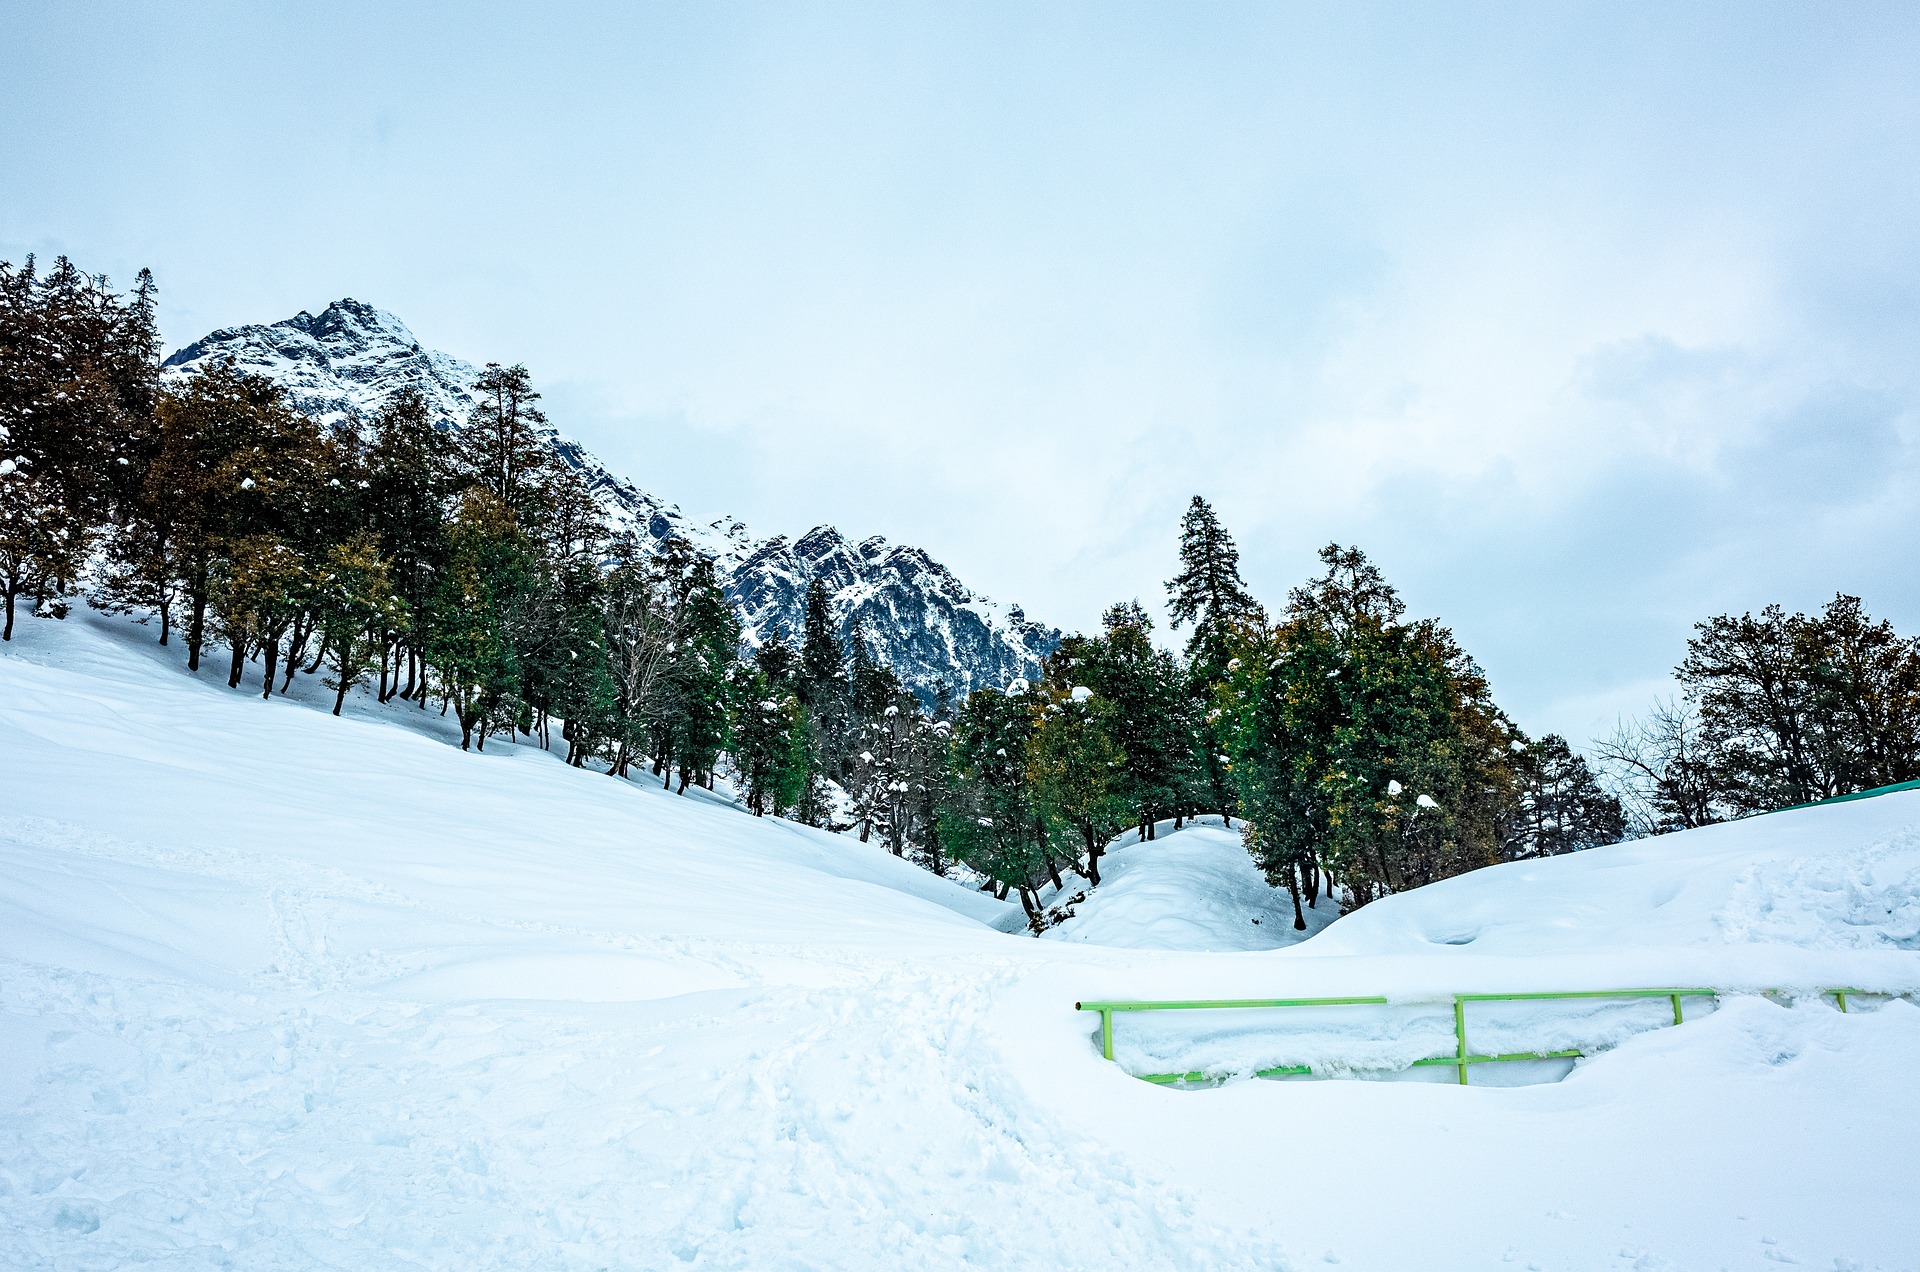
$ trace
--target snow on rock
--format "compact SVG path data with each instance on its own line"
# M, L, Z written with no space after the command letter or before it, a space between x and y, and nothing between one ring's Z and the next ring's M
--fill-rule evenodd
M614 526L657 541L680 537L711 559L741 618L749 646L781 633L794 638L802 628L806 587L817 577L829 589L831 610L844 638L859 630L879 660L893 666L908 686L929 700L943 682L957 695L1033 673L1060 639L1059 631L1028 620L1020 606L1003 606L975 593L919 548L890 545L878 535L852 545L834 528L820 525L793 542L781 535L757 541L740 521L722 517L703 524L611 472L582 446L548 425L545 442L584 479ZM402 390L418 390L443 428L463 426L472 408L475 365L425 348L399 318L359 301L343 298L315 316L305 312L280 322L221 329L168 356L166 371L177 376L230 357L239 369L271 378L286 387L293 406L321 421L366 424Z
M351 699L345 716L188 675L147 629L81 611L65 623L28 619L0 652L0 1266L31 1268L1012 1268L1351 1269L1909 1267L1920 1244L1913 1129L1920 1124L1920 1008L1868 995L1843 1014L1805 991L1825 985L1920 989L1903 891L1914 867L1920 795L1884 797L1479 873L1377 903L1286 949L1213 953L1122 948L1074 938L1072 923L1117 930L1122 913L1169 944L1207 944L1255 894L1225 831L1204 827L1113 852L1110 881L1054 941L996 931L1017 910L858 842L570 767L529 745L460 753L436 713ZM1193 1092L1150 1086L1101 1058L1085 999L1393 995L1395 1007L1264 1023L1199 1012L1115 1021L1122 1061L1242 1069L1295 1047L1328 1064L1396 1063L1452 1042L1434 993L1625 984L1780 986L1802 997L1690 1003L1685 1027L1600 1009L1474 1013L1476 1046L1601 1039L1616 1046L1537 1086L1250 1080ZM1164 907L1216 906L1179 933L1149 899Z

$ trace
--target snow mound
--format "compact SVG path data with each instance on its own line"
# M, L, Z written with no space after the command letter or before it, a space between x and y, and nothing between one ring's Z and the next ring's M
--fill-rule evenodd
M1311 945L1314 953L1467 952L1513 956L1711 946L1795 947L1806 950L1920 950L1920 791L1904 791L1825 807L1800 809L1557 857L1490 868L1382 900L1333 925Z
M1270 886L1252 861L1237 832L1224 830L1216 816L1179 831L1158 830L1154 841L1138 842L1127 836L1101 859L1102 884L1076 906L1074 916L1044 934L1052 939L1123 948L1215 952L1268 950L1294 944L1325 927L1338 915L1338 903L1323 893L1315 907L1302 906L1309 928L1295 932L1290 894Z

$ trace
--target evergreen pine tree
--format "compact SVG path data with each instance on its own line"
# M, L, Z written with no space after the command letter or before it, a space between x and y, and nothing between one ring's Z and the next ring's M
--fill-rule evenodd
M1084 874L1094 886L1100 883L1099 862L1108 841L1126 826L1130 809L1124 793L1126 758L1113 738L1113 706L1075 682L1071 666L1057 654L1049 662L1039 726L1031 746L1029 773L1043 817L1066 837L1068 853L1084 852Z
M467 424L457 435L456 454L462 479L481 488L513 516L516 526L527 534L538 534L549 503L549 488L557 476L558 462L540 434L547 417L534 405L540 398L524 365L505 367L490 362L473 385L478 402Z
M1226 679L1226 665L1231 657L1231 631L1236 624L1264 621L1264 613L1246 588L1239 571L1239 553L1231 537L1204 498L1195 495L1183 519L1180 547L1181 572L1167 583L1169 621L1176 632L1185 624L1193 625L1185 655L1197 681L1210 687Z
M940 811L939 831L945 850L1000 886L1016 890L1036 934L1046 925L1037 894L1043 878L1061 883L1029 771L1029 747L1037 726L1034 697L1024 691L1008 693L985 688L968 696L951 729L949 794Z
M431 634L429 658L442 694L461 726L463 750L484 742L490 725L498 720L522 681L512 632L534 589L534 555L508 509L485 490L475 487L463 492L447 530L447 556L444 570L436 578L432 604L437 618Z
M379 650L382 633L404 622L403 605L393 594L390 565L380 554L378 536L365 529L328 551L315 587L326 654L332 673L325 683L336 692L332 713L339 716L347 693L367 677Z
M453 444L451 438L431 421L424 399L411 389L394 398L375 419L367 452L364 512L372 529L379 535L383 554L391 561L396 595L406 604L409 624L404 637L408 667L406 685L401 687L397 667L390 696L410 697L423 680L421 660L429 646L433 614L431 600L436 576L445 563L444 504L453 484Z

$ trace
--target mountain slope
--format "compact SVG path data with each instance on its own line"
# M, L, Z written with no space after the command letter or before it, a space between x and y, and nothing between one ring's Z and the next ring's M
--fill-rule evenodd
M741 619L748 644L757 644L779 631L793 637L801 630L806 588L815 577L824 581L843 637L860 630L878 659L892 666L906 684L927 697L943 682L958 695L1036 673L1041 659L1057 644L1060 632L1029 620L1020 606L1004 606L977 594L919 548L891 545L877 536L854 545L831 526L818 526L799 538L754 538L742 523L725 517L703 524L611 472L576 442L549 426L546 443L585 479L616 527L653 539L682 538L713 560ZM305 312L277 323L220 329L168 356L166 369L175 376L222 359L283 384L296 408L322 421L364 424L402 390L418 390L442 427L458 428L467 420L477 369L470 363L424 348L400 319L362 302L343 298L316 315Z

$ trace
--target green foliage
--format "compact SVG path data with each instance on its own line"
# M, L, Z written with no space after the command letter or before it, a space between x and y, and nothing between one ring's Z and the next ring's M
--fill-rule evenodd
M1536 741L1526 742L1515 750L1514 766L1521 790L1515 820L1502 856L1509 860L1557 855L1620 841L1627 831L1621 799L1605 790L1583 756L1574 753L1562 737L1550 734Z
M1029 749L1039 727L1038 700L1016 681L1007 692L985 689L972 693L961 707L951 729L949 756L952 777L950 794L938 814L938 832L946 852L997 883L1017 890L1032 922L1040 921L1036 892L1039 880L1054 870L1051 845L1029 769Z
M1492 702L1484 678L1443 627L1429 620L1402 624L1400 599L1359 551L1331 546L1321 553L1327 574L1293 593L1286 619L1273 631L1242 630L1232 681L1221 697L1234 716L1229 745L1243 813L1251 822L1248 844L1272 883L1298 889L1320 868L1343 880L1356 904L1498 860L1517 794L1509 756L1514 733Z
M1028 775L1041 816L1053 836L1057 852L1069 858L1084 852L1084 872L1092 883L1099 884L1099 861L1106 843L1124 828L1132 810L1125 793L1126 757L1115 739L1116 713L1112 704L1074 683L1070 668L1057 654L1050 660L1048 677L1038 689L1040 708L1038 727L1029 743Z
M461 728L463 750L473 745L477 729L482 750L489 726L516 718L514 696L521 682L518 650L512 637L534 585L534 561L529 543L517 528L511 510L483 488L471 487L463 494L447 529L447 563L436 584L432 605L437 618L428 653L442 693L453 708Z
M1194 705L1188 697L1183 669L1171 654L1152 645L1152 622L1137 601L1111 606L1105 613L1102 635L1062 642L1061 662L1111 709L1107 727L1124 760L1117 792L1148 837L1156 820L1188 810L1192 776Z
M1247 589L1239 573L1239 549L1204 498L1195 495L1183 520L1180 547L1181 572L1167 583L1169 619L1175 632L1185 624L1193 625L1186 651L1190 677L1207 691L1227 678L1226 664L1232 658L1232 632L1239 624L1264 622L1264 613Z
M1817 615L1788 614L1772 605L1759 615L1719 616L1701 623L1676 674L1697 705L1706 746L1716 754L1715 784L1726 805L1737 814L1807 802L1920 777L1920 643L1899 637L1888 623L1871 621L1858 598L1839 595Z
M338 716L347 693L365 678L379 650L378 634L405 624L405 604L394 595L389 562L381 555L378 537L366 529L328 550L313 588L326 655L332 672L325 683L336 692L333 713Z
M95 535L89 527L72 519L53 486L31 475L28 458L20 456L0 458L0 589L5 601L4 625L0 627L0 639L12 640L18 599L26 596L34 613L51 601L56 606L72 592ZM0 456L5 456L8 433L0 427Z
M7 435L0 457L30 472L38 488L33 493L48 531L63 542L89 536L101 523L115 518L145 465L158 383L158 336L154 321L155 288L150 274L142 270L131 297L116 296L105 277L85 275L63 256L42 276L30 256L22 268L0 261L0 430Z
M756 816L776 813L796 802L805 792L810 761L803 751L806 744L806 721L804 709L794 695L777 690L759 665L751 665L737 670L732 683L734 761L744 784L748 805Z
M457 435L454 449L458 479L487 493L523 533L538 534L550 516L551 492L560 465L540 436L547 418L534 404L541 396L532 389L531 376L524 366L503 367L489 362L473 386L478 402L466 426Z

